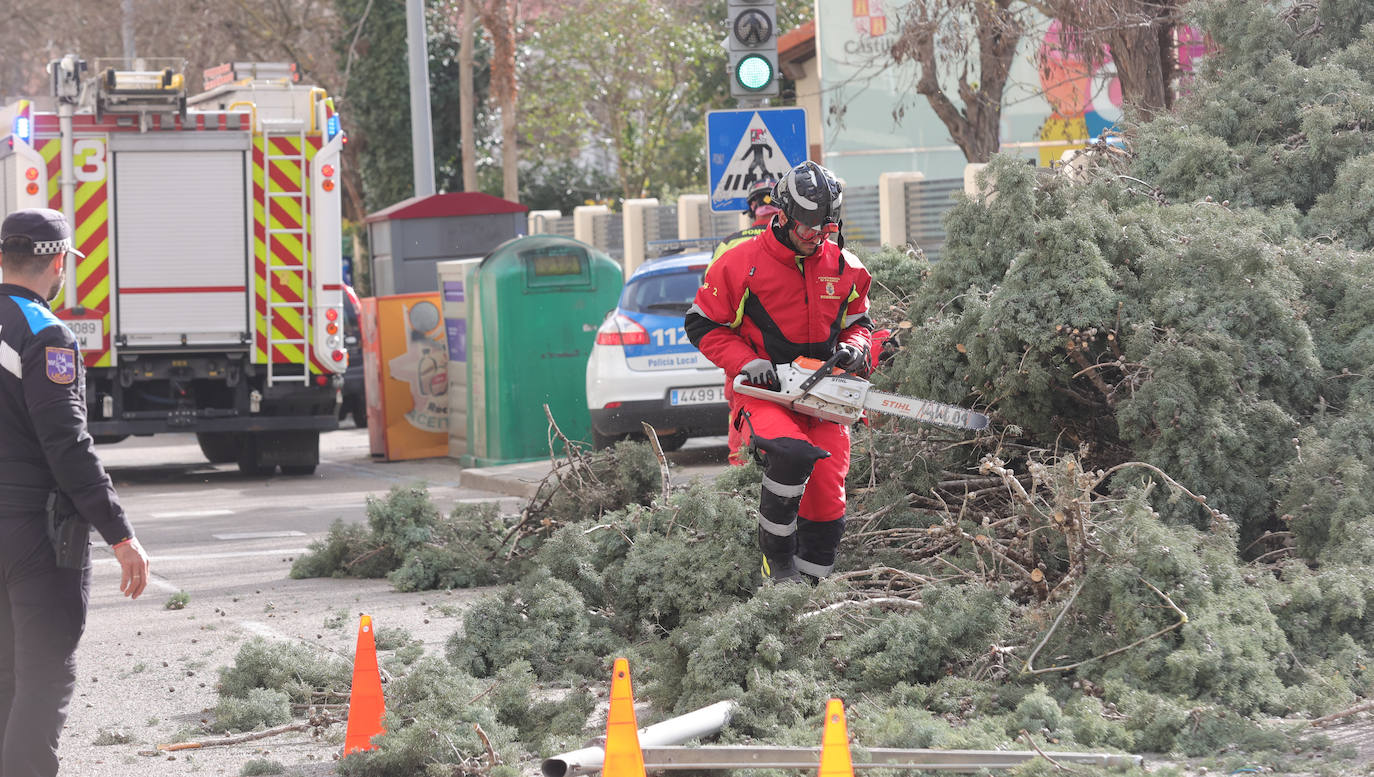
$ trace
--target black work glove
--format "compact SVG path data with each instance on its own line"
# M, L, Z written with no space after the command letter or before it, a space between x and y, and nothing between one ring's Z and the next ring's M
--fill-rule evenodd
M836 363L837 366L849 372L856 372L867 367L869 359L869 350L867 346L861 346L846 342L840 344L836 352L840 357Z
M901 345L897 338L895 333L884 339L881 351L878 357L879 363L885 363L891 360L897 353L900 349Z
M775 367L768 359L758 358L745 364L740 370L740 374L744 376L746 382L754 385L768 388L774 391L780 390L781 386Z

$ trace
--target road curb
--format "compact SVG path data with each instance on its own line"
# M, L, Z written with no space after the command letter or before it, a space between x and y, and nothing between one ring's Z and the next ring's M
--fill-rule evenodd
M502 468L480 469L463 469L459 474L460 485L465 488L487 491L527 499L534 498L545 472L537 475L494 471Z

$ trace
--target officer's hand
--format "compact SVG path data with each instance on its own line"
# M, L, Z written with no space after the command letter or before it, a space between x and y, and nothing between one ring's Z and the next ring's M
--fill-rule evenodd
M780 390L781 386L773 363L766 359L758 358L747 363L740 369L740 374L744 376L746 382L754 385L768 388L774 391Z
M138 540L134 538L113 548L114 554L121 567L121 575L120 592L135 600L146 588L149 578L149 559Z
M841 355L836 364L841 368L851 372L857 371L867 366L869 359L869 354L867 346L861 346L846 342L840 344L836 353Z

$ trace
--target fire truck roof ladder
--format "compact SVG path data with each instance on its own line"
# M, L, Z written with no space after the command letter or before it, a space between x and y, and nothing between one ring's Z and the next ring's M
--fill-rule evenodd
M263 135L264 206L267 222L265 233L265 250L267 274L266 338L267 348L267 386L277 383L308 383L310 379L311 337L308 233L306 227L308 217L306 195L308 169L305 156L306 143L303 121L261 119ZM299 349L300 359L277 363L278 348L288 353ZM286 336L294 330L301 336Z

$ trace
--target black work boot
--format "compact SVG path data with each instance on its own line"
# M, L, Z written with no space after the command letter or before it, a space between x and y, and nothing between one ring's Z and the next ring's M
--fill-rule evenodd
M780 528L778 524L770 523L763 519L758 527L758 546L764 553L764 564L763 569L764 583L793 582L801 582L801 572L797 572L797 543L796 524L790 527L793 533L782 535L773 533Z
M810 582L814 585L832 572L837 556L837 549L845 528L845 518L842 516L834 521L812 521L805 518L798 518L798 526L795 534L797 551L793 566Z

